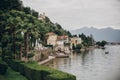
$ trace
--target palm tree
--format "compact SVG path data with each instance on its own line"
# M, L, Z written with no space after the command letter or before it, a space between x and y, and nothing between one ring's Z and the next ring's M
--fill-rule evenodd
M37 39L39 34L38 27L36 24L37 20L36 22L35 18L30 15L27 15L25 20L24 21L24 26L23 30L25 43L24 42L25 50L25 54L26 62L28 60L28 56L29 46L29 40L27 39L30 39L30 36L31 38L33 38ZM35 36L33 37L31 37L31 36ZM33 39L31 39L31 40L32 40Z
M7 19L3 20L2 25L4 21L5 23L4 22L5 28L4 28L1 30L5 32L3 34L1 33L0 35L7 35L3 38L7 38L6 39L11 41L7 42L9 41L6 41L6 48L9 42L12 46L11 45L12 49L13 50L11 50L14 55L15 60L18 56L21 58L22 57L23 47L23 43L24 45L25 50L24 50L26 61L28 57L29 45L30 45L29 43L30 39L32 44L32 42L36 43L35 42L39 37L40 32L38 28L40 26L39 22L40 22L37 18L32 16L33 15L27 14L24 13L24 12L12 10L12 11L9 12L5 14L4 15L3 17ZM18 55L17 52L18 54L18 50L20 54ZM19 50L18 48L19 45ZM4 40L3 42L5 42ZM4 45L3 43L2 45ZM10 39L7 39L8 38Z
M11 16L7 19L7 24L8 24L6 28L6 30L10 31L11 32L12 42L13 50L14 58L16 59L17 56L16 51L16 43L15 45L16 41L16 35L18 31L17 32L18 28L17 30L18 26L22 23L22 21L20 17L12 17L15 15Z

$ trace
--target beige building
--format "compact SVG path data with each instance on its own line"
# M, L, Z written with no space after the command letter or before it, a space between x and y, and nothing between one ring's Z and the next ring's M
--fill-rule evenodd
M57 35L54 33L52 32L50 32L46 34L47 36L47 45L51 45L56 46L57 39Z
M66 46L65 43L67 43L68 45L69 41L69 37L68 36L64 36L63 34L63 36L59 36L56 34L52 32L50 32L46 34L47 40L47 45L51 45L55 46L55 50L58 51L58 50L63 51L67 53L70 52L69 49L70 46Z
M81 44L82 43L82 39L78 37L74 37L70 39L70 45L71 49L74 43L75 47L77 44Z
M61 36L58 36L57 39L57 43L56 41L57 47L58 48L63 51L64 51L65 47L65 43L69 43L69 41L68 36L63 36L65 35Z
M69 41L68 36L63 36L65 35L61 36L58 36L57 39L57 45L63 45L64 47L64 43L69 43Z

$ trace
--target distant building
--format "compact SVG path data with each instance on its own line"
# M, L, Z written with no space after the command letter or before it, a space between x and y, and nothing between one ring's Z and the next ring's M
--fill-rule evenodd
M76 46L78 44L82 44L82 39L78 37L74 37L70 39L70 47L71 49L73 45Z
M51 45L56 46L57 38L57 34L53 33L54 32L50 32L46 34L47 38L47 45Z
M64 52L69 50L70 45L69 44L69 37L64 35L62 36L58 36L57 41L57 45L56 50L64 51Z
M38 19L44 21L46 17L45 13L42 14L41 13Z
M65 47L65 43L69 43L69 37L67 36L59 36L57 37L57 41L56 45L57 43L57 48L63 51L64 51Z
M64 43L69 43L69 39L68 38L70 37L66 36L58 36L57 39L57 44L60 45L64 45Z
M68 52L69 52L70 45L69 42L69 37L64 35L63 36L59 36L53 32L50 32L46 34L47 38L47 45L53 45L54 46L56 51L63 51L67 53Z

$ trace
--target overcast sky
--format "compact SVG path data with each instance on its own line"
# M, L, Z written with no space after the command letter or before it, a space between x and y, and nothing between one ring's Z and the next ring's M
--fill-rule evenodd
M90 27L92 26L98 28L112 27L117 29L119 28L120 30L120 0L23 0L24 5L27 6L28 6L34 9L40 13L41 13L45 12L48 17L55 23L56 22L62 25L63 28L69 30L78 29L85 26Z

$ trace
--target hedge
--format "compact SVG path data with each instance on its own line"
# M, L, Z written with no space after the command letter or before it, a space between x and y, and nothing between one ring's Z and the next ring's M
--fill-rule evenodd
M19 61L11 60L7 60L8 65L13 69L14 69L14 70L19 72L27 78L29 79L27 80L76 80L76 77L75 76L61 71L55 70L55 69L40 65L39 65L36 63L26 63Z
M7 72L7 68L8 68L7 64L1 60L1 57L0 60L0 74L3 75Z

